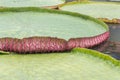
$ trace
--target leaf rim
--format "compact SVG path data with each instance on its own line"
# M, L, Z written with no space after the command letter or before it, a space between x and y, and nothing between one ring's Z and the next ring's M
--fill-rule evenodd
M67 6L67 5L80 4L113 4L120 5L120 3L114 2L103 2L89 1L81 1L83 2L79 1L71 1L73 2L69 2L62 4L58 5L58 9L61 10L61 7ZM101 20L106 23L111 23L115 24L115 23L119 24L120 23L120 19L116 18L111 19L105 18L99 17L101 18L96 18L100 20Z

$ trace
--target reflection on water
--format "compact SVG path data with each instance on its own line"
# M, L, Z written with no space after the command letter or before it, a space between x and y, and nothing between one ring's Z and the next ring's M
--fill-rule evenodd
M110 39L112 41L120 41L120 24L108 24L110 28L110 36L111 34Z
M108 24L110 29L110 41L112 41L114 45L114 47L113 45L114 50L111 49L110 53L108 54L115 58L120 60L120 24Z

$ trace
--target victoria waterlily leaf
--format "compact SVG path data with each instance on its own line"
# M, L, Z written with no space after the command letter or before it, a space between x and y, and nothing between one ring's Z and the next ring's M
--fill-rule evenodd
M79 80L115 80L119 80L120 70L120 62L114 59L107 55L100 53L99 52L86 49L75 49L71 52L70 52L62 54L54 54L56 53L48 54L38 54L20 55L4 55L0 56L0 66L1 64L0 73L0 79L3 80L41 80Z
M2 8L4 9L0 9L0 50L6 51L21 52L42 52L61 51L65 51L71 49L75 47L91 47L101 43L102 42L108 39L109 35L109 31L108 26L104 23L96 19L85 15L74 13L64 11L52 10L48 9L32 8ZM77 43L76 45L76 41L77 39Z
M120 23L120 13L119 15L120 11L120 4L119 3L109 2L92 2L88 1L90 2L72 2L65 4L59 6L60 9L63 10L75 12L84 14L89 15L93 17L99 18L99 19L109 23Z
M66 1L64 0L0 0L0 6L3 7L31 7L29 6L35 7L39 7L48 6L52 6L64 3Z

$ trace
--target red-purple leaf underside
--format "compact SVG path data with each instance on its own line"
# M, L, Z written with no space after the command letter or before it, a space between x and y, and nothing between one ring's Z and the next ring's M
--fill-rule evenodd
M0 38L0 50L3 51L15 52L20 53L31 53L46 52L58 52L70 50L77 47L84 48L89 48L97 45L108 39L109 35L109 32L106 32L97 36L92 37L76 38L72 38L68 40L70 41L65 41L67 40L51 37L32 37L20 39L12 38Z

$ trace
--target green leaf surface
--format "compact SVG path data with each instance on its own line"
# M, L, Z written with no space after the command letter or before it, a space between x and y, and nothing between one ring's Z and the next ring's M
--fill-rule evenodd
M85 15L69 12L63 11L51 10L47 9L43 9L28 7L30 8L6 8L0 9L0 37L8 37L21 38L35 36L46 36L62 38L67 40L71 38L85 37L89 37L98 35L103 33L107 31L108 31L108 26L104 23L94 18Z
M119 80L120 70L120 62L114 59L107 55L100 53L96 51L85 49L79 49L77 48L70 52L59 53L43 54L38 54L20 55L4 55L0 56L0 79L3 80Z
M61 6L60 7L61 10L64 10L74 12L85 14L93 17L100 18L106 18L110 19L110 20L114 18L119 19L120 19L120 13L119 15L120 11L120 3L108 2L92 2L88 1L90 2L73 2L65 4Z
M48 6L52 6L64 3L66 1L64 0L0 0L0 6L3 7L31 7L29 6L35 7L39 7Z

